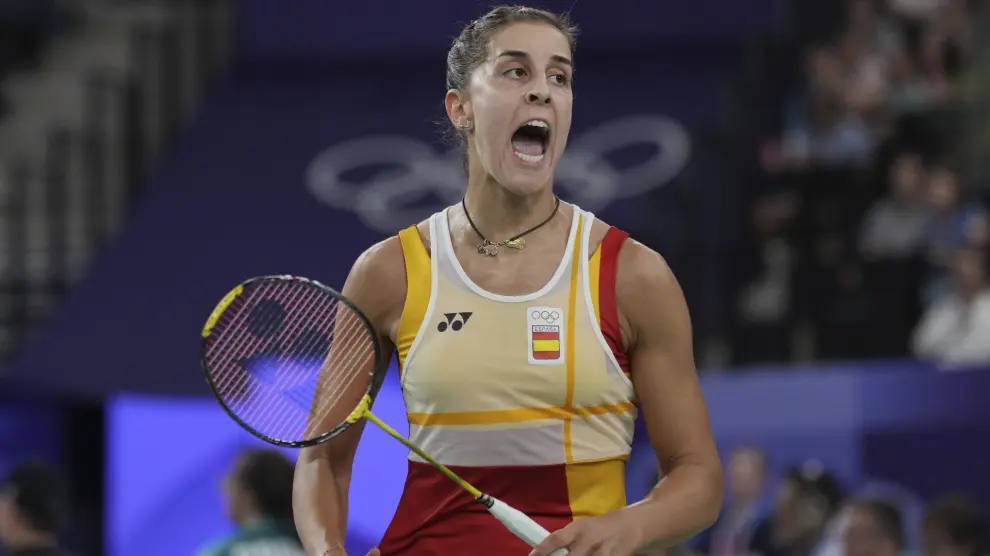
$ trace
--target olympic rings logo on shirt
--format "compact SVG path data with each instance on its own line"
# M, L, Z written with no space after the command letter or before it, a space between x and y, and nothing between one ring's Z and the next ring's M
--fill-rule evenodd
M332 146L315 157L305 171L305 186L316 198L331 207L352 212L368 227L383 233L393 233L402 226L422 220L443 207L457 202L463 194L466 178L463 161L458 152L437 153L427 142L408 136L369 136L346 141ZM666 116L655 114L642 114L622 117L596 126L571 140L566 154L558 166L555 184L561 196L576 203L586 210L599 211L615 200L634 197L667 184L683 170L690 157L691 145L690 136L682 124ZM607 156L635 146L649 146L653 152L637 163L612 163Z
M543 311L534 310L531 314L531 318L535 320L542 320L549 323L553 323L560 318L560 314L556 311L543 310Z

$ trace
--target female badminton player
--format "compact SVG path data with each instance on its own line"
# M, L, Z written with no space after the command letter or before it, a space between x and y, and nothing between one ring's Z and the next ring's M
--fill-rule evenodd
M412 453L402 499L375 554L386 556L464 555L481 556L546 555L565 547L571 556L624 556L677 543L714 523L722 501L721 468L694 366L689 315L679 286L661 256L554 194L553 175L565 149L572 116L575 31L563 16L523 6L498 7L466 27L448 51L445 105L451 124L466 146L469 175L464 200L370 248L356 262L341 292L369 316L386 351L396 350L412 441L472 484L534 518L552 534L534 549L515 537L470 496ZM342 555L352 466L362 427L356 425L329 442L302 450L295 470L294 518L309 555ZM624 472L637 412L641 411L665 478L642 502L626 504Z

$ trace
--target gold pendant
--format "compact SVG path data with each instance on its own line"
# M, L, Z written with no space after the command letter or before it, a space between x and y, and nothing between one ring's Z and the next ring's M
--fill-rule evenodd
M506 246L510 248L520 250L524 248L526 242L524 238L516 238L518 239L511 240L505 243Z
M478 245L478 250L479 254L490 256L496 256L499 251L499 245L486 240Z

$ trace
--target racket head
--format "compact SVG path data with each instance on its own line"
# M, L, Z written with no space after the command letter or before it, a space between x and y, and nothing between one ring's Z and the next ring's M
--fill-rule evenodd
M211 391L225 412L243 428L258 438L278 446L298 448L320 444L340 434L359 419L362 407L369 409L383 382L386 370L381 345L371 321L356 305L334 289L315 280L293 275L265 275L244 281L229 292L214 308L201 333L200 364Z

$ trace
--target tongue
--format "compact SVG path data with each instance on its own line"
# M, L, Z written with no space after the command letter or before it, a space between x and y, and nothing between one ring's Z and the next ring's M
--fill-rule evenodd
M522 154L537 156L543 154L543 145L540 139L528 137L514 137L511 144L514 150Z

